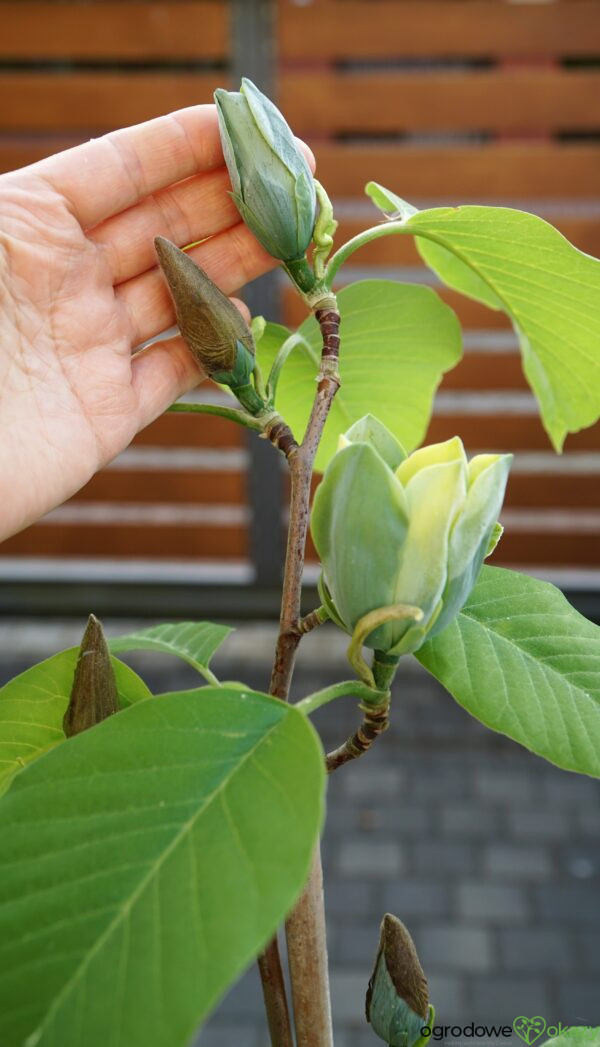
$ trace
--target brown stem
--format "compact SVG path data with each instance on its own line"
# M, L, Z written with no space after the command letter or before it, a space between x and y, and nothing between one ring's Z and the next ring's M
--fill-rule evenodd
M331 773L344 764L363 755L371 746L377 737L383 733L389 726L389 700L382 705L375 707L360 706L364 713L363 722L354 734L347 739L343 744L328 754L326 758L326 772Z
M307 614L299 620L297 624L298 630L303 636L314 629L323 624L328 620L328 615L324 607L320 606Z
M275 937L267 946L264 952L258 959L258 964L272 1047L293 1047L293 1040L285 986L277 938Z
M297 1042L298 1047L333 1047L333 1038L329 986L326 932L320 850L317 845L308 882L296 906L286 921L286 936L288 947L288 959L291 979Z
M356 732L340 746L326 756L326 772L331 773L344 764L363 755L371 746L377 737L386 731L389 726L390 689L395 675L399 659L395 656L376 650L373 657L372 668L373 679L378 689L387 693L387 698L378 705L369 705L361 703L360 707L364 714L363 722Z
M302 444L287 454L291 477L290 513L279 630L269 692L286 701L288 697L297 648L302 634L299 628L302 578L309 517L311 476L316 453L331 404L339 386L337 363L339 343L339 315L335 307L335 298L315 313L323 334L323 349L317 392ZM331 1021L320 852L316 848L310 878L296 907L286 922L286 933L298 1047L332 1047L333 1039Z

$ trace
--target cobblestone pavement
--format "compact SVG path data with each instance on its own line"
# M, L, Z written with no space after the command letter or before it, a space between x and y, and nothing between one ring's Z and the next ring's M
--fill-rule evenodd
M473 721L432 679L414 668L401 676L395 688L392 726L364 759L342 768L330 778L323 850L336 1047L374 1047L379 1042L364 1021L364 995L377 945L379 920L387 910L399 916L411 930L428 978L438 1024L463 1026L471 1022L510 1025L517 1015L542 1015L548 1024L600 1025L600 785L592 780L561 771ZM260 987L255 971L251 969L225 999L198 1041L198 1047L266 1047ZM315 721L328 748L338 743L352 730L357 718L352 702L345 699L321 711ZM295 682L299 694L319 688L336 679L302 673ZM489 1037L473 1041L452 1035L446 1041L522 1043Z
M470 1022L509 1025L517 1015L543 1015L548 1025L600 1025L600 784L562 771L476 723L413 662L408 661L396 684L391 727L365 758L340 769L330 778L323 848L336 1047L374 1047L379 1042L364 1021L364 995L377 945L379 920L387 910L397 914L410 928L427 974L439 1024L464 1026ZM267 1047L259 981L253 968L224 999L194 1047ZM328 749L341 741L357 724L356 705L344 698L316 714L315 721ZM264 688L269 672L259 653L267 654L271 643L262 644L234 663L219 656L217 668L223 678L243 678L249 685ZM169 660L164 667L152 656L137 666L157 692L195 684L191 669ZM298 696L350 675L340 664L329 674L311 672L305 658L294 683ZM455 1031L441 1041L484 1047L493 1042L521 1047L521 1040L458 1037ZM3 657L1 680L36 660L21 651L10 666ZM70 635L56 644L54 650L75 641ZM318 656L329 650L326 637Z

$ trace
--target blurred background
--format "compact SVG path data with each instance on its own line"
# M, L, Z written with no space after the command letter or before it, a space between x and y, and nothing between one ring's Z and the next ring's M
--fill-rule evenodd
M91 2L0 1L0 170L10 170L114 128L210 99L215 86L232 86L245 74L276 98L295 131L309 141L340 221L339 243L378 219L362 188L372 177L419 207L478 202L522 207L550 220L580 249L600 256L600 2L596 0L303 0L203 0ZM396 912L415 932L441 1022L511 1021L519 1014L542 1014L549 1024L600 1024L600 805L597 785L556 770L508 741L480 729L409 660L399 680L393 727L364 762L343 769L331 780L329 821L325 839L337 1047L357 1047L376 1042L362 1019L363 998L383 911ZM80 636L88 611L102 615L111 633L135 621L183 617L228 619L241 625L217 667L264 689L274 634L284 537L286 482L270 447L219 419L176 415L160 418L73 499L0 547L0 680ZM512 450L515 456L503 518L506 532L493 562L551 579L591 618L600 616L600 424L567 439L564 456L553 454L522 374L516 342L506 318L441 288L464 325L465 359L443 380L427 440L461 435L469 452ZM220 1010L199 1043L245 1047L261 1045L260 993L251 971ZM385 238L355 254L343 280L377 276L436 284L407 238ZM343 675L344 641L326 628L306 641L295 686L299 694ZM295 326L303 310L279 273L252 284L245 295L252 311ZM333 746L354 728L354 712L336 707L320 714L324 737ZM157 688L186 685L186 671L144 660ZM317 567L309 553L306 608L313 606Z

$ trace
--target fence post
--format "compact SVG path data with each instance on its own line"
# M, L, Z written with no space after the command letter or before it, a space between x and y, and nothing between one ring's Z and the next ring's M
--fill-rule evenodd
M247 433L250 462L248 472L248 499L251 512L250 535L251 557L255 573L255 585L264 588L280 585L283 562L282 506L283 502L283 472L271 446L265 441L257 439L255 434ZM231 0L231 65L233 77L237 84L243 75L249 77L259 88L272 97L275 87L275 3L271 0ZM263 315L271 320L278 320L279 311L278 272L273 272L252 282L244 292L243 297L253 315Z

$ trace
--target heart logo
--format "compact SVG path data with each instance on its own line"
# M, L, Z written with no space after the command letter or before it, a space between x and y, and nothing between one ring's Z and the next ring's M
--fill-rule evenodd
M546 1022L544 1018L540 1016L531 1017L519 1016L513 1022L513 1028L517 1034L529 1047L536 1042L543 1033L546 1028Z

